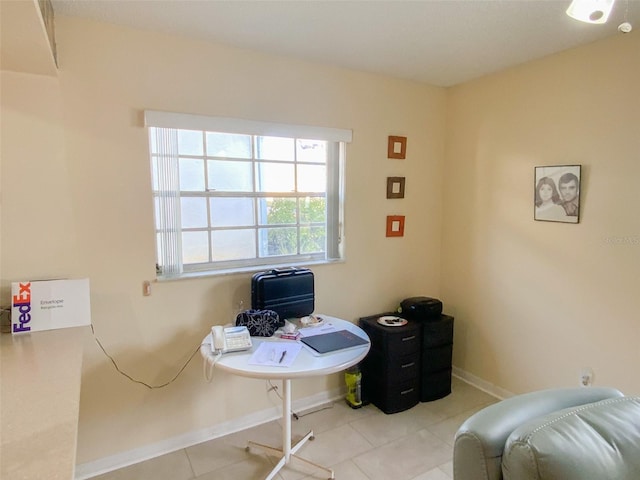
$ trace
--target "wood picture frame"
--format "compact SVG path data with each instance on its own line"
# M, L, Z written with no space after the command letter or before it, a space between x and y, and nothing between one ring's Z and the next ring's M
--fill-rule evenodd
M388 136L388 159L405 159L406 155L407 137L397 136Z
M396 215L386 216L386 237L404 237L405 216Z
M405 194L405 177L387 177L387 186L386 199L400 199L404 198Z

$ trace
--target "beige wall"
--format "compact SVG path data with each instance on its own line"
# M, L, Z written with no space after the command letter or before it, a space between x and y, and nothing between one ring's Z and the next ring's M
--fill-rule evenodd
M91 279L92 321L99 339L125 372L152 384L168 381L198 346L212 324L229 322L239 301L250 304L250 273L154 284L151 297L142 297L142 281L154 278L154 236L146 133L142 125L142 111L148 109L215 115L353 129L353 142L347 147L346 196L347 261L343 263L315 267L317 311L351 320L393 308L401 298L414 295L440 296L440 256L446 91L424 85L172 37L61 17L56 26L60 70L57 79L2 71L2 300L7 304L9 283L18 279L85 276ZM212 384L204 383L199 355L171 386L151 391L120 376L86 332L77 463L89 462L271 408L278 399L267 395L264 382L217 373ZM342 386L341 376L295 381L294 398L303 398ZM386 159L387 135L408 136L407 160ZM405 238L385 238L385 215L406 214ZM386 176L407 177L405 200L386 200Z
M629 393L640 394L640 381L633 368L640 364L640 326L637 270L640 263L639 192L640 98L640 38L634 32L566 52L445 91L420 84L62 17L57 22L60 69L57 79L2 71L1 181L2 193L1 279L3 304L8 302L8 284L17 279L88 275L92 286L92 320L99 338L125 371L150 383L164 383L188 359L212 323L228 323L240 299L249 304L249 274L154 284L152 297L142 297L142 281L154 278L154 244L146 135L140 114L145 108L354 129L354 142L348 146L346 218L347 262L316 267L317 310L350 319L392 308L401 298L413 295L439 296L456 319L454 364L464 373L513 393L576 382L580 367L593 367L598 385L614 385ZM275 403L262 382L217 373L212 385L204 383L198 356L172 385L152 392L121 377L86 334L78 462L89 462L264 410ZM579 225L533 222L533 166L582 163L582 217ZM336 376L295 382L294 393L298 399L339 387L341 378ZM386 160L386 137L392 134L409 136L407 161ZM406 237L399 239L384 238L384 215L407 214ZM407 176L406 199L385 200L385 177Z
M442 269L442 298L456 317L454 364L462 370L508 391L516 393L544 387L577 385L579 370L587 366L594 369L596 384L615 386L630 394L640 394L640 378L635 371L640 363L640 303L638 270L640 266L640 120L640 36L633 32L553 56L448 90ZM581 217L579 225L533 221L533 183L534 165L582 164Z

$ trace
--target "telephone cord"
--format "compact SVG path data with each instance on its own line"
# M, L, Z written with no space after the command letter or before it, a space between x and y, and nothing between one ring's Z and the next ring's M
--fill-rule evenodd
M105 355L111 362L117 371L119 373L131 381L144 386L149 389L159 389L167 386L174 382L191 361L200 348L201 347L196 348L187 361L183 365L173 378L163 384L157 385L151 385L143 381L134 378L125 372L121 370L114 358L108 353L96 335L93 324L91 324L90 327L95 341Z
M215 365L218 361L222 355L221 351L216 354L217 355L213 358L207 355L203 357L203 373L205 380L209 383L211 383L213 378L213 373ZM202 343L200 347L201 351L205 348L212 350L212 343Z

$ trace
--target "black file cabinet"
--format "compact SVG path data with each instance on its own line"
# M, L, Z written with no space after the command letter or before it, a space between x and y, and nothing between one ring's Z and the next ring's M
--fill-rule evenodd
M438 319L420 322L422 327L422 348L420 390L420 402L430 401L442 398L451 393L451 380L454 318L447 315L440 315Z
M386 414L401 412L415 406L420 400L420 379L421 325L417 322L409 321L407 325L390 327L381 325L377 323L379 317L386 314L360 318L359 325L371 339L371 350L361 364L362 376L362 395L365 402L370 401Z

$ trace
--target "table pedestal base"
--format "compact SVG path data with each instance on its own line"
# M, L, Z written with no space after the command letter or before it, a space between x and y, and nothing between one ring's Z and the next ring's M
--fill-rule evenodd
M297 444L291 447L288 460L281 449L250 441L247 443L247 451L251 448L257 448L262 450L269 455L282 456L282 457L270 473L264 480L272 480L278 472L286 465L290 462L291 458L295 458L299 461L316 468L326 471L329 475L329 480L335 479L333 470L315 463L296 455L296 453L304 444L308 440L314 440L313 431L309 431Z
M264 480L271 480L285 465L290 464L291 456L302 462L325 471L330 475L329 480L335 479L334 473L332 469L316 464L297 455L296 452L305 444L307 440L314 440L313 431L309 431L297 444L291 446L291 384L290 379L283 379L282 413L283 447L284 448L280 449L250 441L248 443L246 447L247 451L252 447L262 449L265 453L282 457L270 473Z

